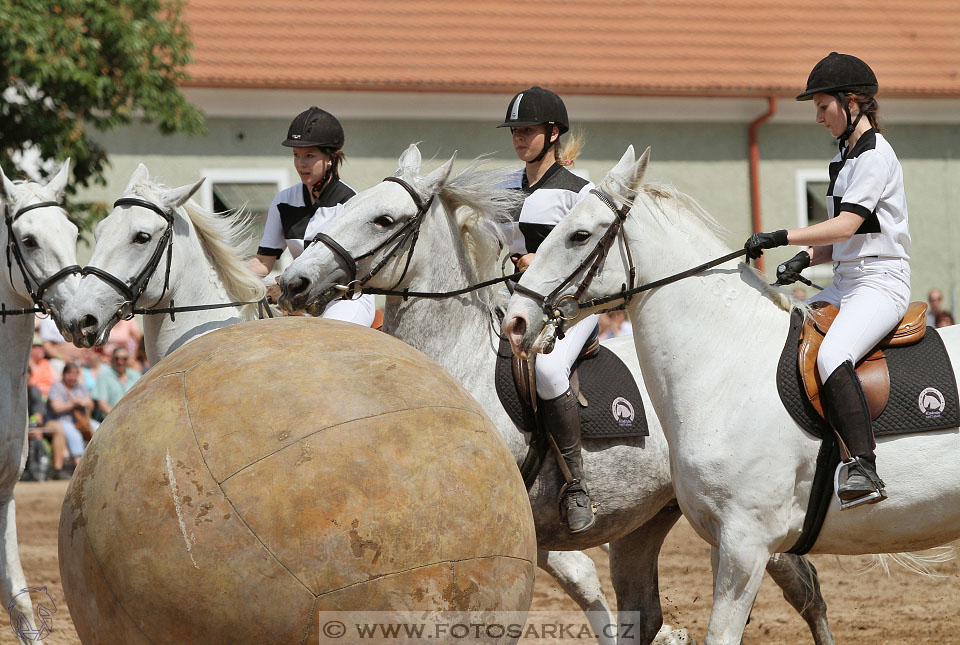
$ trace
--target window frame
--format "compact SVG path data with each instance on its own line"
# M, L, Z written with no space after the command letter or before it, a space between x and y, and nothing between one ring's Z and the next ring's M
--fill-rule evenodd
M808 217L807 188L809 183L830 183L829 169L819 169L798 169L795 174L796 214L798 228L804 228L810 225ZM833 277L833 263L824 263L806 269L806 277L817 280Z

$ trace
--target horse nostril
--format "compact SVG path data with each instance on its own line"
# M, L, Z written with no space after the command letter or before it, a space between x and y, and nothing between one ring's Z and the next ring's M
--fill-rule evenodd
M288 295L293 296L300 295L307 291L310 285L310 281L309 278L302 276L297 276L292 279L287 281L283 284L284 290Z
M91 333L95 333L99 327L97 318L91 314L87 314L79 321L79 330L82 332Z
M518 338L522 337L525 334L527 325L525 318L518 315L515 315L509 322L504 330L507 335Z

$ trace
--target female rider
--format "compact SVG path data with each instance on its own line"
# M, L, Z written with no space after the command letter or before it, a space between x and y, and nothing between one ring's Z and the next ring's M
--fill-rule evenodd
M268 275L285 247L296 259L322 228L324 223L339 212L345 202L357 193L339 178L339 168L344 158L342 150L344 134L340 123L332 114L314 106L296 116L289 128L287 136L281 145L293 148L294 165L302 182L282 191L275 197L268 211L265 229L255 259L251 262L253 270L263 276ZM325 308L322 317L371 326L375 315L374 296L362 296L354 300L335 300Z
M879 501L885 498L884 484L877 475L870 411L854 366L901 321L909 303L910 289L909 257L911 242L901 166L892 148L880 132L876 94L879 84L869 65L854 56L833 52L816 64L809 76L806 89L796 100L813 100L817 118L839 141L840 151L829 165L830 181L827 197L828 220L804 228L754 234L745 245L751 259L761 256L763 249L790 244L809 246L777 269L778 279L783 285L795 281L800 271L810 265L834 261L834 282L814 299L837 306L840 311L821 344L817 361L828 418L856 459L850 467L847 481L837 489L841 500Z
M559 137L569 130L566 108L559 95L536 85L515 95L509 104L504 122L496 127L510 127L515 154L525 163L525 169L512 175L507 186L523 191L524 201L508 234L512 257L519 271L523 271L529 266L540 244L549 232L594 185L563 167L572 163L581 143L576 139L562 151ZM573 480L565 483L560 492L561 515L571 533L583 532L592 527L595 521L582 470L579 406L577 398L570 389L569 378L572 365L596 328L598 315L591 315L565 332L564 338L557 340L553 350L538 357L536 364L536 388L545 425L554 437Z

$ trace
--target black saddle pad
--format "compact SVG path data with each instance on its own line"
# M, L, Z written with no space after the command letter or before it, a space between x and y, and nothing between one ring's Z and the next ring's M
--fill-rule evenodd
M875 437L952 428L960 426L960 407L956 380L949 356L939 334L932 328L928 328L922 341L907 347L884 348L892 388L887 406L873 424ZM822 439L828 431L828 427L809 402L804 391L797 359L797 350L803 319L802 312L797 308L791 314L791 326L777 369L777 386L784 406L796 422L805 430Z
M580 407L581 435L584 440L645 436L649 435L642 399L634 379L628 368L612 351L601 345L599 354L593 358L582 361L577 368L581 391L589 405ZM512 352L508 341L505 337L501 337L495 376L497 393L504 408L517 426L531 433L535 427L532 411L521 403L513 378L512 369Z

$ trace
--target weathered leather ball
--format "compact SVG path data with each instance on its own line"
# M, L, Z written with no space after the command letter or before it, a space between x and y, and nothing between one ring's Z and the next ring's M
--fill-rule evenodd
M444 370L422 354L388 335L348 323L293 317L238 324L195 339L152 367L106 418L90 444L65 496L59 532L60 567L65 596L83 643L319 643L318 612L362 610L526 611L530 605L537 546L527 495L514 462L495 428L473 398Z

